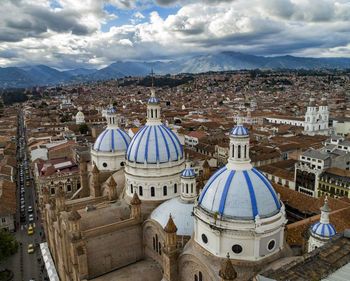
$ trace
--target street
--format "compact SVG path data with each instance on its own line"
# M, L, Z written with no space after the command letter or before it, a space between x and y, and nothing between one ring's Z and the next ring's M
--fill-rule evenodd
M22 110L19 111L18 132L18 148L17 159L18 163L17 192L17 197L16 232L14 233L20 245L18 252L9 258L3 263L4 267L13 271L14 275L14 280L18 281L25 280L44 280L47 275L46 272L40 251L40 243L45 242L44 237L44 233L37 207L35 189L29 165L29 156L25 131ZM29 244L33 244L34 252L30 253L28 249ZM32 234L28 233L29 227L32 226L33 230Z

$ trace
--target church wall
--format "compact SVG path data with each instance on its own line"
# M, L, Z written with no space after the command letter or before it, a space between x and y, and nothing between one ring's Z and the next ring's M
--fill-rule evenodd
M142 241L142 229L140 224L138 224L116 229L115 231L99 235L100 236L84 238L86 242L89 278L92 278L138 261L143 258Z
M157 261L160 266L163 266L162 251L162 246L165 241L164 231L163 230L159 224L153 221L148 220L144 223L143 232L144 252L146 257L149 257L156 261ZM158 245L155 244L157 243Z
M66 157L69 158L73 158L73 151L72 146L66 146L59 149L53 150L49 150L48 153L48 160L59 159Z
M209 266L208 266L201 262L198 258L193 255L192 255L187 254L180 257L179 260L178 266L179 270L179 280L184 281L190 281L199 280L199 276L201 273L202 277L202 281L219 281L220 279L219 275L218 274L214 275L213 272L206 270L211 267ZM195 279L195 274L197 277L197 279Z
M125 162L125 151L105 152L101 151L97 151L91 150L91 162L96 164L96 165L100 171L116 171L120 169L124 166Z

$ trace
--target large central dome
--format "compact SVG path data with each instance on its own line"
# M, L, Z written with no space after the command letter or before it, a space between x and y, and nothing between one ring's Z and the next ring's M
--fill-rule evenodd
M280 208L279 202L275 192L269 181L261 172L254 168L247 170L233 170L229 169L225 166L216 172L209 180L203 190L199 199L199 205L204 209L212 213L219 213L223 216L240 219L254 219L258 214L261 218L273 216L278 213Z
M162 124L156 124L154 125L146 125L141 128L133 138L127 150L126 157L128 161L140 163L163 163L172 161L176 161L183 158L183 150L179 140L175 134L168 128Z

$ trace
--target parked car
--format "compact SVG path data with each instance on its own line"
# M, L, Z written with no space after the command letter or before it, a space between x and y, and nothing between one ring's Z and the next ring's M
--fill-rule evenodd
M33 222L34 220L34 216L35 215L31 214L29 216L29 220L28 218L29 222Z
M28 206L28 212L31 213L33 212L33 208L30 204L30 206Z
M28 228L28 232L27 230L28 235L32 235L34 232L34 228L30 225Z
M21 213L20 216L20 220L21 222L25 222L26 221L26 217L24 213Z
M34 245L33 244L29 244L28 247L28 252L29 254L34 253Z

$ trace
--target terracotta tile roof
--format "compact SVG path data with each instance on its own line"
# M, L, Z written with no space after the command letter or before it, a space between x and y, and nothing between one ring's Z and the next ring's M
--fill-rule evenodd
M273 183L272 184L276 192L280 194L281 200L290 206L306 213L313 214L319 214L320 210L319 209L323 203L324 197L318 198L311 197L296 191L280 185ZM331 209L334 210L342 209L350 206L350 204L342 200L337 199L329 197L328 200L328 204Z
M0 181L0 216L12 215L16 214L16 184L13 183L5 180L1 180L3 181Z
M260 274L265 277L271 278L274 280L301 280L299 281L308 280L321 280L338 269L350 262L350 239L342 235L332 239L329 243L307 254L303 255L300 259L296 260L295 259L288 263L277 268L273 268ZM343 280L349 280L347 278Z

